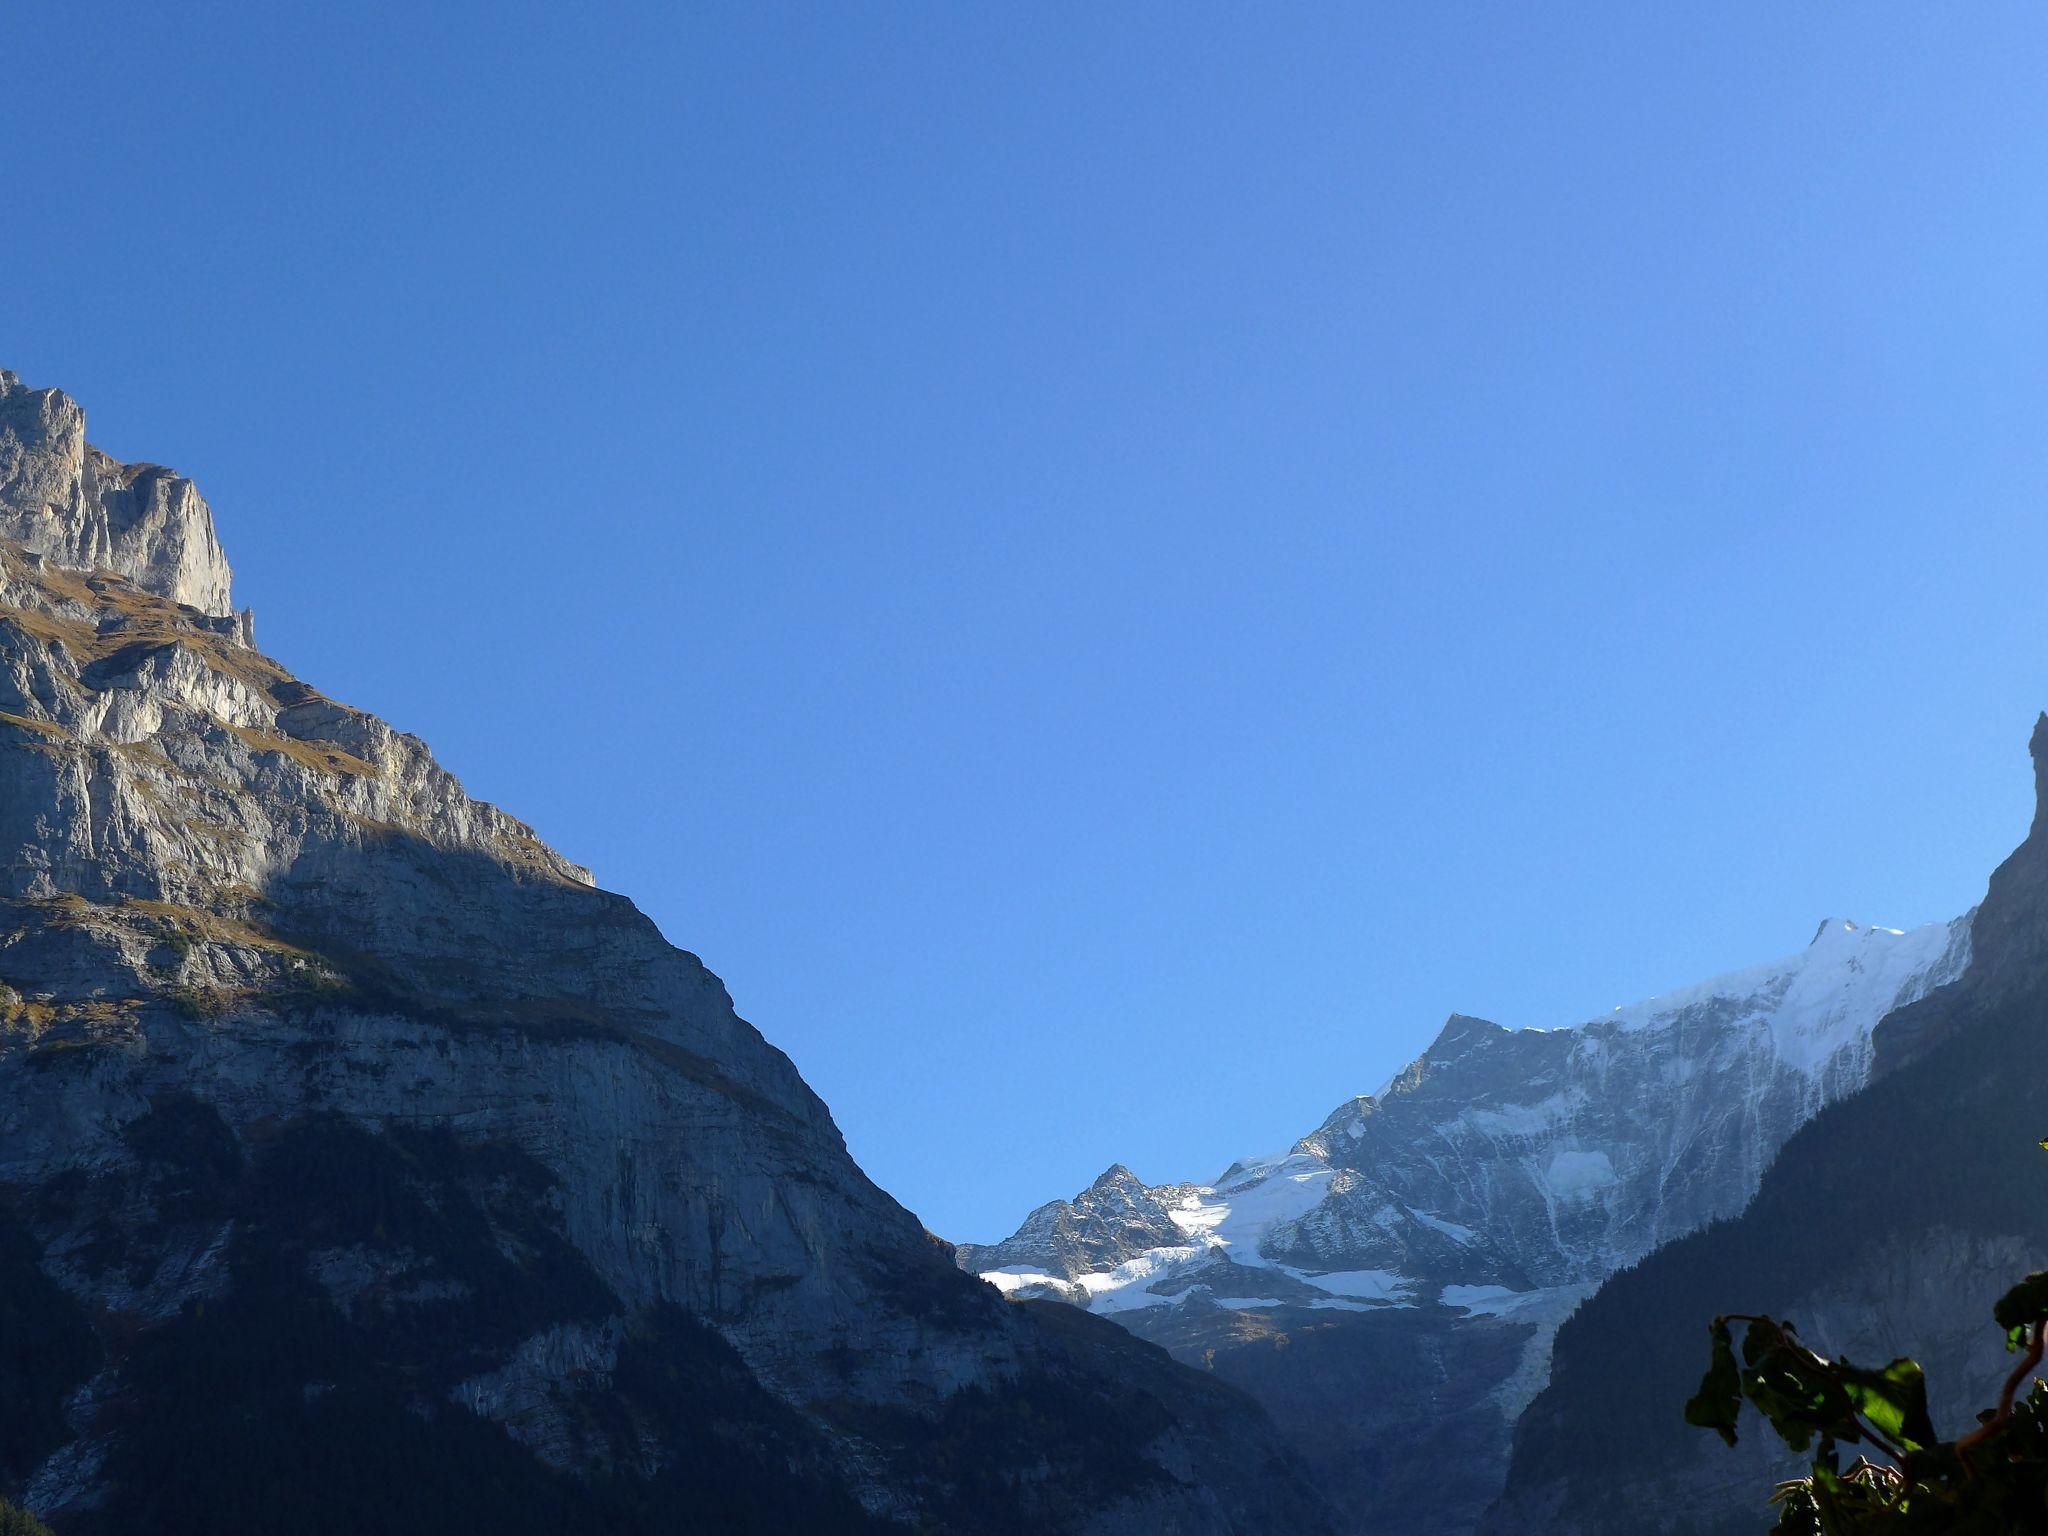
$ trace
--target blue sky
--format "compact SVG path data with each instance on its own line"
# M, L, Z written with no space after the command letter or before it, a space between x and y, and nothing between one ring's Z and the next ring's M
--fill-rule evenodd
M424 735L473 791L523 815L706 959L829 1101L864 1167L943 1234L984 1240L1120 1159L1150 1180L1211 1176L1236 1155L1281 1147L1417 1053L1451 1009L1546 1026L1799 947L1826 914L1908 925L1965 909L2030 813L2024 738L2048 695L2048 11L2035 6L537 6L40 6L11 13L0 364L77 394L110 452L176 463L209 493L265 648L324 689Z

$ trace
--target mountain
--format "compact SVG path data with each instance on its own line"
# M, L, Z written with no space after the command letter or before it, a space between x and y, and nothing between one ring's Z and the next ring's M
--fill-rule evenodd
M1552 1381L1518 1425L1508 1486L1485 1528L1501 1536L1537 1529L1581 1536L1762 1532L1772 1483L1803 1471L1754 1420L1734 1451L1681 1421L1680 1408L1704 1369L1707 1320L1724 1312L1764 1313L1794 1321L1804 1342L1824 1354L1877 1363L1908 1354L1926 1366L1935 1426L1947 1437L1970 1428L1974 1412L1992 1403L2011 1365L1991 1305L2021 1275L2048 1266L2048 1161L2036 1145L2048 1123L2036 1062L2048 1004L2048 715L2032 735L2038 808L2027 838L1994 874L1973 926L1971 963L1956 981L1880 1022L1870 1086L1826 1109L1787 1142L1746 1210L1665 1247L1608 1283L1558 1335Z
M323 695L256 650L205 502L183 476L92 449L75 402L0 373L0 1416L0 1491L69 1535L234 1532L558 1531L1319 1532L1325 1514L1260 1412L1236 1391L1071 1308L1007 1306L854 1165L823 1102L735 1010L719 979L518 820L468 797L419 740Z
M1003 1243L959 1246L958 1261L1012 1296L1059 1300L1101 1314L1249 1391L1267 1407L1354 1529L1435 1535L1472 1529L1504 1479L1511 1425L1545 1381L1557 1325L1605 1279L1671 1240L1743 1210L1779 1148L1826 1104L1858 1089L1871 1072L1878 1020L1956 977L1970 954L1971 919L1902 932L1830 919L1799 953L1634 1005L1572 1028L1516 1030L1454 1014L1428 1049L1378 1094L1347 1100L1286 1153L1236 1162L1210 1183L1147 1186L1119 1165L1074 1199L1042 1205Z

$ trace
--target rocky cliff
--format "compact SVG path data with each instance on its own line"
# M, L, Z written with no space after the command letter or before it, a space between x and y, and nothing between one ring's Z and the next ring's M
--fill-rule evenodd
M1146 1186L1119 1166L1073 1200L1048 1203L1002 1244L960 1247L959 1261L1014 1295L1051 1298L1099 1312L1258 1396L1340 1506L1347 1529L1439 1536L1472 1529L1505 1478L1511 1424L1547 1379L1551 1340L1561 1320L1602 1281L1668 1241L1744 1209L1781 1145L1824 1105L1860 1088L1872 1068L1878 1020L1956 977L1970 953L1971 918L1903 933L1831 919L1800 952L1562 1029L1516 1030L1454 1014L1428 1049L1378 1094L1347 1100L1285 1154L1236 1162L1211 1183Z
M77 404L0 373L0 1319L0 1486L72 1536L104 1532L429 1530L458 1518L521 1533L595 1522L626 1531L824 1530L1306 1532L1323 1528L1320 1508L1248 1402L1101 1323L1002 1302L853 1165L823 1103L736 1012L719 979L513 817L468 797L419 740L319 693L252 648L206 504L185 478L155 466L120 465L87 445Z
M1772 1482L1800 1471L1759 1425L1733 1450L1682 1423L1679 1407L1699 1382L1708 1318L1723 1312L1765 1313L1794 1320L1804 1341L1824 1354L1879 1361L1910 1354L1926 1366L1936 1427L1953 1437L1992 1399L2010 1365L1990 1305L2020 1275L2048 1265L2048 1161L2036 1145L2048 1123L2033 1060L2048 1007L2048 716L2032 738L2039 809L2027 838L1993 876L1973 927L1973 960L1959 979L1885 1018L1875 1033L1875 1075L1867 1088L1827 1108L1787 1143L1744 1212L1673 1243L1609 1282L1557 1336L1553 1380L1518 1425L1508 1486L1486 1527L1502 1536L1537 1529L1588 1536L1667 1532L1703 1536L1764 1531Z

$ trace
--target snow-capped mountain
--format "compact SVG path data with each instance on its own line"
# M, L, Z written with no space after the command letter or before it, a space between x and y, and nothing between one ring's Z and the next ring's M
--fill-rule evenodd
M1602 1279L1668 1241L1744 1208L1778 1148L1826 1103L1862 1086L1871 1071L1873 1027L1890 1011L1957 977L1969 959L1971 916L1906 932L1830 919L1800 953L1630 1006L1571 1028L1516 1030L1454 1014L1428 1049L1377 1094L1350 1099L1285 1153L1237 1161L1209 1183L1147 1186L1119 1165L1073 1199L1041 1206L1003 1243L959 1248L959 1262L1010 1295L1052 1297L1091 1309L1222 1373L1247 1339L1327 1337L1346 1323L1422 1331L1435 1340L1414 1369L1445 1372L1446 1329L1486 1328L1496 1343L1441 1384L1433 1411L1444 1422L1478 1411L1474 1433L1496 1441L1481 1480L1497 1487L1510 1422L1544 1383L1555 1327ZM1381 1422L1396 1364L1379 1359L1370 1379L1331 1382L1344 1423L1381 1443L1404 1430ZM1256 1378L1237 1372L1284 1425L1303 1416L1303 1391L1292 1370L1265 1363ZM1350 1501L1362 1526L1401 1529L1401 1506L1367 1488ZM1316 1411L1296 1447L1312 1460L1339 1455L1329 1412ZM1428 1530L1457 1529L1433 1503Z

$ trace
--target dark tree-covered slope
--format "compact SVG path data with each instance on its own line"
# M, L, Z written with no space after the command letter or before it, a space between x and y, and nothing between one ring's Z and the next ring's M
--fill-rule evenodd
M1973 929L1973 961L1960 980L1889 1016L1877 1029L1877 1074L1868 1088L1824 1111L1786 1144L1747 1211L1665 1247L1606 1284L1558 1334L1550 1385L1520 1421L1507 1491L1489 1519L1495 1533L1740 1533L1766 1530L1771 1483L1801 1470L1766 1433L1747 1436L1735 1451L1682 1422L1680 1407L1699 1381L1707 1320L1722 1312L1760 1313L1795 1320L1805 1342L1823 1354L1878 1361L1911 1354L1927 1367L1937 1427L1953 1436L1990 1397L2011 1365L1990 1307L2016 1277L2048 1261L2048 1163L2035 1143L2048 1129L2048 1098L2038 1064L2048 1029L2048 815L2040 807L2028 837L1994 875ZM2032 737L2037 789L2048 807L2048 716Z

